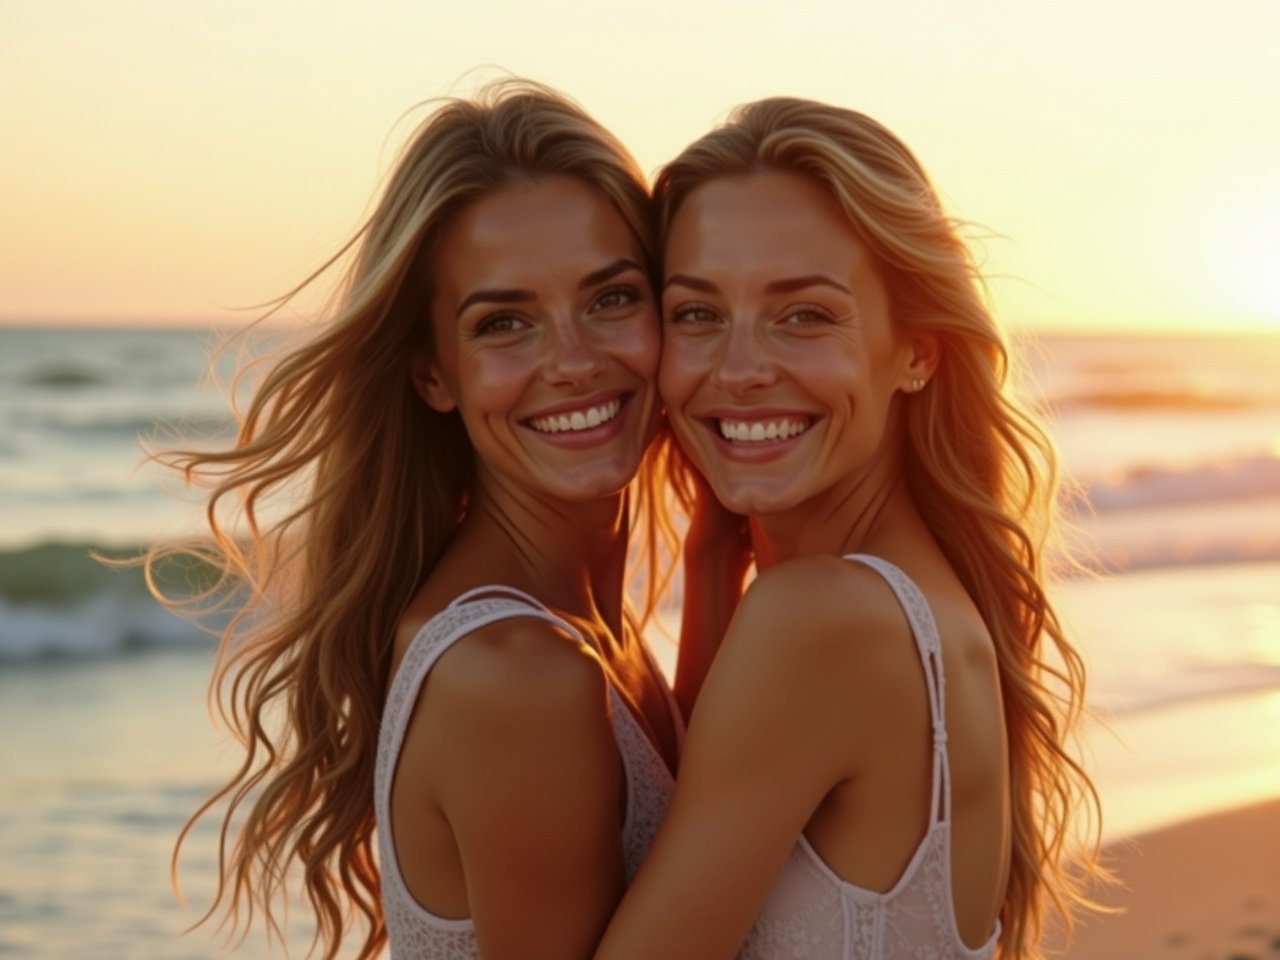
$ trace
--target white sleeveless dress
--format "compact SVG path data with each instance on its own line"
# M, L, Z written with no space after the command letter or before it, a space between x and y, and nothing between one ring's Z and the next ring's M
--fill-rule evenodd
M473 920L440 918L415 901L400 872L393 841L390 806L392 782L406 730L421 687L436 660L458 640L483 626L514 617L530 617L550 622L585 644L580 632L528 594L505 586L489 586L466 592L422 626L410 644L393 679L382 716L375 770L374 801L382 884L382 898L392 960L476 960L479 956ZM623 856L628 881L633 877L650 846L667 809L675 783L665 763L618 692L610 684L608 692L612 724L626 782L625 814L622 834ZM678 736L683 736L683 721L671 693L646 646L652 670L662 683Z
M974 950L964 945L956 928L951 885L951 778L946 747L944 679L940 639L929 605L918 587L896 566L870 555L851 555L845 558L867 565L885 578L905 611L924 664L933 729L931 824L894 888L883 894L850 884L835 874L803 835L791 853L741 951L741 960L991 960L1000 934L999 922L987 941Z

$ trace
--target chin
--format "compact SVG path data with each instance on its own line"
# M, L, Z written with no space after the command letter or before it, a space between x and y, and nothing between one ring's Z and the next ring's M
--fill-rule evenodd
M717 498L724 507L732 512L748 516L763 516L788 510L797 505L802 500L792 492L767 488L749 483L736 483L731 486L712 482L712 486Z
M578 478L560 478L559 482L549 486L548 492L568 503L587 503L619 494L627 487L635 475L635 470Z

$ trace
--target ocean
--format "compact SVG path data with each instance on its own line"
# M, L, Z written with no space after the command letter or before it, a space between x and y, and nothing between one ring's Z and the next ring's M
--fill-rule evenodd
M222 390L206 381L211 331L0 328L0 727L0 865L0 956L201 958L221 955L217 942L203 929L181 936L213 889L217 837L209 824L199 828L184 854L180 875L192 905L180 907L171 893L168 860L175 832L235 758L209 720L204 695L214 649L209 637L152 603L137 572L107 569L91 553L126 554L145 542L195 529L200 505L160 471L142 464L139 436L162 440L165 424L208 438L228 435L233 428ZM1101 575L1061 583L1056 596L1089 664L1092 719L1081 749L1103 792L1105 834L1116 836L1280 792L1280 335L1246 337L1046 336L1020 344L1029 361L1026 390L1047 413L1069 477L1080 489L1071 516ZM296 911L286 934L293 953L305 953L310 930ZM256 934L235 952L237 957L279 956ZM659 657L671 662L670 646L658 638Z

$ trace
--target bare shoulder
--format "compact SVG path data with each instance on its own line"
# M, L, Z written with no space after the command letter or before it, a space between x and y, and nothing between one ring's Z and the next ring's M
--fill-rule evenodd
M857 773L867 760L868 747L855 733L883 729L886 718L917 710L923 691L920 661L906 617L890 587L874 571L834 556L808 556L789 560L767 570L752 583L740 603L693 712L681 778L699 762L717 771L716 777L732 777L731 761L714 761L714 756L739 758L742 778L755 784L760 769L787 771L778 775L815 805L835 783Z
M590 648L554 624L532 617L513 617L480 628L455 643L433 669L423 694L431 697L433 710L456 731L478 724L484 728L533 722L550 724L579 723L597 716L607 718L607 682L602 666Z
M451 820L456 835L466 822L480 830L492 830L495 817L509 817L513 802L523 810L538 810L538 797L552 804L564 802L567 790L593 797L596 787L612 791L619 765L610 712L607 677L589 647L555 625L532 617L517 617L487 625L459 639L438 659L421 688L399 760L397 782L419 785Z
M420 694L408 739L402 752L396 787L402 799L397 843L409 835L400 825L435 820L435 833L421 829L423 875L445 863L455 871L460 910L474 918L477 941L484 956L587 956L620 893L622 884L621 805L622 763L612 731L606 676L592 650L568 631L535 616L514 616L476 629L454 642L429 672Z
M909 624L893 592L875 571L837 556L815 555L790 559L762 573L748 588L730 630L730 638L751 649L769 647L779 656L797 660L797 653L836 654L859 658L878 642L895 643L910 635Z

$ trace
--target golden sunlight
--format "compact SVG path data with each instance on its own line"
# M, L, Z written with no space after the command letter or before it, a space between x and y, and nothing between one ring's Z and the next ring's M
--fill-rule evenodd
M1215 279L1221 282L1223 295L1222 312L1242 321L1280 330L1280 197L1253 197L1248 205L1242 205L1228 221L1217 249L1218 261Z

